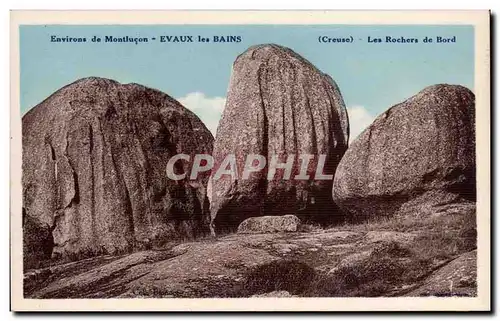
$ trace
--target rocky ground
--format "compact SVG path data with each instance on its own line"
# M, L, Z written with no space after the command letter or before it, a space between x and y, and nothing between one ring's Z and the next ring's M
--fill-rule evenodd
M317 297L430 296L476 296L476 214L475 95L463 86L440 84L430 86L384 112L348 146L349 136L347 110L337 83L291 49L271 44L253 46L235 59L226 102L215 140L199 118L167 94L136 84L121 84L112 80L94 77L81 79L57 91L23 116L23 248L25 297L36 298L217 297L286 296ZM192 180L191 162L179 162L169 170L169 163L176 154L211 154L215 167ZM286 156L315 155L306 165L308 179L286 178L293 173L302 173L302 160L280 174L271 171L272 156ZM269 163L245 178L248 152L262 155ZM234 155L233 167L241 172L219 178L217 168L222 168L229 153ZM174 174L186 173L184 180L173 180ZM333 181L316 176L320 172L333 177ZM207 239L210 229L219 236Z
M26 271L24 279L25 296L32 298L52 298L225 297L354 296L362 297L381 296L476 296L476 240L474 206L470 204L458 208L446 208L425 219L394 218L359 224L349 224L328 228L304 225L296 232L244 234L239 233L213 238L206 238L192 242L173 244L164 248L144 251L122 256L102 256L69 263L54 263L44 268Z

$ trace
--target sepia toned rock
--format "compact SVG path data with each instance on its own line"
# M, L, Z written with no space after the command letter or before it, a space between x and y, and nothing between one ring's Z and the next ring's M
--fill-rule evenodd
M265 233L288 232L294 232L298 231L301 222L299 218L293 215L286 215L282 216L273 216L251 217L247 219L240 224L238 228L238 233Z
M127 255L106 255L73 262L60 264L54 262L49 266L24 272L24 294L26 298L210 298L277 297L293 296L317 298L322 297L389 297L438 295L455 296L473 296L477 294L475 236L470 234L465 221L471 219L470 215L458 213L425 219L402 217L392 219L386 223L347 224L316 232L272 233L247 234L235 233L218 237L216 241L204 239L195 240L160 249L143 251Z
M334 181L333 196L336 203L352 218L361 219L407 213L412 213L416 215L431 214L435 212L435 207L454 203L469 202L473 205L476 198L475 175L475 96L470 90L462 86L441 84L428 87L409 99L391 108L381 115L352 143L338 166Z
M349 131L348 119L343 99L335 82L298 54L287 48L272 44L252 46L239 56L234 63L225 109L218 127L214 147L215 169L220 168L227 154L235 154L236 176L224 175L211 181L211 209L212 221L217 231L234 230L247 217L269 215L296 215L303 219L329 223L338 214L331 198L332 179L321 180L315 176L320 154L325 155L324 170L319 174L333 175L338 164L347 147ZM266 166L258 172L252 172L245 180L243 176L247 155L263 155L267 161ZM274 154L279 163L286 163L289 157L293 163L289 180L284 179L284 169L277 169L273 179L267 180L269 165ZM294 179L300 172L302 162L301 155L314 155L307 167L308 180Z
M22 119L23 147L23 206L26 217L40 225L51 229L52 233L48 236L44 229L38 229L43 237L53 238L42 244L53 242L53 249L39 249L44 255L61 256L75 259L105 253L113 254L148 248L172 238L189 238L205 233L209 225L208 202L206 195L206 186L209 174L199 174L197 180L169 180L166 175L166 166L169 158L178 153L193 155L197 153L212 153L213 136L198 118L174 99L163 93L137 84L121 84L115 81L101 78L84 78L59 90L27 113ZM189 164L178 161L175 165L177 173L188 171ZM29 233L38 233L33 228Z
M42 265L45 260L51 257L53 245L52 227L46 223L40 222L37 218L26 215L26 212L23 208L22 226L23 224L23 266L26 268L37 268Z
M477 296L477 249L463 254L436 271L430 276L418 287L405 295L406 296L414 297L421 296L438 296L443 297L462 296L473 297Z

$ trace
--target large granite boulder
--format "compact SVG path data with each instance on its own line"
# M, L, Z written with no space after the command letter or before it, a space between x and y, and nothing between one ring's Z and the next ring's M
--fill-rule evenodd
M205 239L182 243L170 249L149 250L118 256L105 255L75 262L51 265L24 272L24 296L31 299L106 298L225 298L294 296L315 298L322 297L388 297L442 295L476 296L477 292L476 272L477 268L475 245L464 231L463 220L474 218L466 215L451 215L447 214L439 217L425 220L403 217L394 218L384 224L376 223L345 225L305 232L244 234L235 233L219 237L216 242L209 242Z
M23 147L23 207L29 222L37 222L44 236L49 228L52 239L42 244L53 244L53 249L38 249L45 255L64 256L76 258L103 253L114 254L149 248L173 238L189 238L206 232L209 226L208 201L206 197L206 189L209 173L200 174L196 180L186 180L174 181L167 178L166 167L168 160L176 154L212 153L213 136L197 117L175 100L164 93L135 84L121 84L112 80L97 78L86 78L73 83L59 90L27 113L22 119ZM189 163L180 161L175 164L177 173L189 170ZM30 231L35 234L35 230L30 224Z
M335 206L331 198L332 180L315 179L316 168L321 154L325 157L324 175L333 175L338 164L347 147L349 130L347 114L343 99L335 82L298 54L287 48L272 44L253 46L240 55L234 63L225 109L218 127L214 147L215 171L219 168L228 154L235 154L237 177L225 174L216 180L212 175L211 190L211 209L212 221L216 231L235 230L240 222L252 216L293 214L304 220L330 221L336 217ZM249 178L243 179L246 157L252 154L263 155L267 161L266 166L260 171L250 173ZM283 179L284 169L278 169L273 179L267 180L268 170L274 154L279 163L285 163L290 156L293 164L289 181ZM307 154L314 155L307 168L308 180L293 179L299 173L302 162L299 157Z
M472 203L476 200L475 169L475 95L468 89L462 86L441 84L428 87L402 103L394 106L381 115L352 143L338 166L334 181L333 196L336 203L353 218L360 219L407 213L418 215L435 212L437 207L449 204Z

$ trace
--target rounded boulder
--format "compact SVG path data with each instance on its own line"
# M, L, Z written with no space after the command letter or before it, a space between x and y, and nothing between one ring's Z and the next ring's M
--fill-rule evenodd
M431 211L436 206L459 202L474 202L476 198L475 177L475 96L469 89L458 85L439 84L428 87L409 99L394 106L382 114L352 143L338 166L334 181L333 192L333 199L349 216L362 219L367 218L393 215L399 213L412 212L417 215Z

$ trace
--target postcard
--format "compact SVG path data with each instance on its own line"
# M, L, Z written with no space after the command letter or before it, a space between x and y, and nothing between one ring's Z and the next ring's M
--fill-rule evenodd
M490 311L490 11L11 11L11 310L20 311Z

